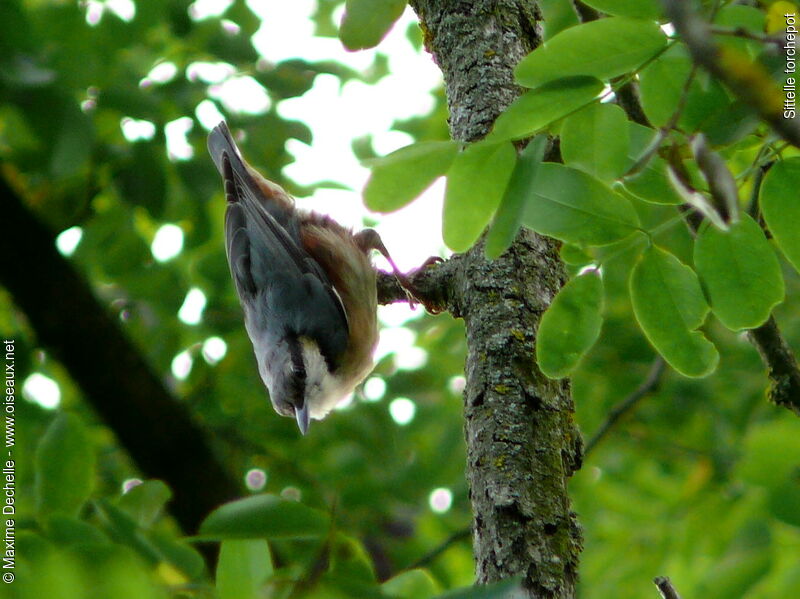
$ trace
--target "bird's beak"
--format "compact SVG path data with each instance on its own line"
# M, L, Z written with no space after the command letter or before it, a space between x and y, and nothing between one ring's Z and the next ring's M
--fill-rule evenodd
M302 435L305 435L308 429L310 421L308 407L308 403L305 401L303 406L299 408L295 407L295 415L298 426Z

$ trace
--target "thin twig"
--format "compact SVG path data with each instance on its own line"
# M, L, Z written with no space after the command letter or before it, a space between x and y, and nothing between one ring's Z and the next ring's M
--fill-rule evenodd
M624 399L611 409L605 421L586 444L584 452L584 456L588 455L601 440L607 435L610 430L620 419L634 408L639 401L653 391L659 386L661 377L665 369L665 361L658 355L654 360L646 377L640 385Z
M652 428L642 427L640 428L620 429L618 436L628 442L636 444L644 450L653 451L660 456L668 452L672 455L681 455L693 459L699 459L708 460L715 459L715 453L713 456L711 451L689 446L675 441L675 435L670 433L660 434L653 432Z
M643 153L622 177L629 177L639 173L648 164L650 160L657 152L664 140L676 126L685 107L691 85L695 78L698 67L694 64L682 88L675 110L666 124L658 129L656 137L653 139Z
M663 577L659 576L659 577L654 578L653 582L657 587L662 595L663 599L681 599L679 594L676 589L672 585L668 577Z
M640 156L622 176L623 179L639 174L645 168L652 158L658 151L662 143L669 133L669 129L662 127L657 130L656 135L646 147Z
M791 145L785 142L776 148L772 147L771 143L768 139L762 146L753 162L743 171L736 175L736 180L744 179L757 169L764 166L778 157L782 156L783 152Z
M585 23L596 20L600 18L600 13L593 8L585 4L580 0L573 0L573 5L576 12L581 23Z
M467 527L453 533L438 546L426 554L421 557L409 566L408 569L424 568L453 545L467 538L471 535L471 528Z
M710 30L712 34L743 38L767 44L772 44L781 48L785 42L784 36L770 35L756 32L740 27L733 28L717 26L711 26Z
M653 127L643 110L639 97L639 89L636 81L625 78L626 80L621 86L617 87L617 79L612 79L610 83L615 88L616 102L626 113L632 121L646 127Z
M691 3L680 0L662 0L665 13L688 48L695 63L701 66L726 85L731 92L748 104L782 137L797 147L800 147L800 120L793 118L784 118L783 106L778 98L783 97L778 84L772 80L764 68L757 64L743 65L732 68L728 64L737 59L731 52L718 46L714 41L709 24L695 13Z
M753 219L758 220L760 211L759 200L760 187L763 180L764 175L766 171L766 167L763 166L758 168L755 172L752 189L748 206L748 213Z

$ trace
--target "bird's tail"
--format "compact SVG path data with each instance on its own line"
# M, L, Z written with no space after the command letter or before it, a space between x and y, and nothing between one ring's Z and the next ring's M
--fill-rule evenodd
M255 199L283 226L287 226L293 207L293 200L280 186L266 179L248 165L244 160L238 147L233 139L226 123L223 121L210 132L207 143L209 152L218 170L226 181L226 194L228 190L227 185L229 175L234 175L235 181L231 180L231 185L236 182L249 188L253 193L249 197ZM240 199L236 193L227 199L232 202ZM225 155L231 171L226 174Z
M224 176L224 170L222 157L227 154L232 166L236 163L240 165L238 169L234 166L234 170L242 170L246 172L239 149L231 136L227 123L223 121L215 127L208 136L208 152L213 160L220 174Z
M242 159L238 147L232 138L229 130L225 121L221 121L210 133L208 139L208 150L217 168L221 175L225 175L224 170L223 157L227 154L233 170L241 177L246 178L250 176L248 171Z

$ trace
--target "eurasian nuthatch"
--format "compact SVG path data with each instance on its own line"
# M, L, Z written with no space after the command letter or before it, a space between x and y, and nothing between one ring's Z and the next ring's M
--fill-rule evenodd
M368 254L373 249L381 252L398 272L376 232L369 228L356 234L326 216L297 209L292 198L278 185L264 178L244 161L226 125L223 121L208 136L209 151L223 179L227 206L225 221L226 251L232 276L243 310L246 329L253 345L260 375L268 390L274 409L281 415L295 417L301 432L305 435L311 418L321 420L370 373L373 367L373 353L378 339L376 275Z

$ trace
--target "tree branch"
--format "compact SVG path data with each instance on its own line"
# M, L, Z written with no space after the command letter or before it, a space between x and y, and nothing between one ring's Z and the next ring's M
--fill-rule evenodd
M600 13L580 0L573 0L572 3L580 21L585 23L596 20L600 18Z
M766 323L755 329L748 331L748 339L755 345L768 368L768 375L772 382L768 395L769 399L777 405L789 409L800 417L800 373L795 356L787 343L782 336L774 318L771 316Z
M663 598L664 599L681 599L679 593L675 590L670 581L668 577L656 577L653 581L659 590Z
M239 495L239 486L214 454L203 431L192 420L182 405L170 395L136 348L93 294L86 281L56 250L54 236L25 206L4 180L0 177L0 204L3 208L5 253L0 283L10 291L16 303L27 315L41 344L49 349L66 367L84 393L85 398L116 435L145 477L164 480L174 493L169 509L186 533L195 532L203 518L216 506Z
M448 291L464 257L464 254L457 254L448 259L408 273L407 278L413 289L414 298L419 301L430 313L439 313L448 309L449 297ZM390 273L378 272L377 287L378 303L383 304L408 301L406 293L394 275Z

